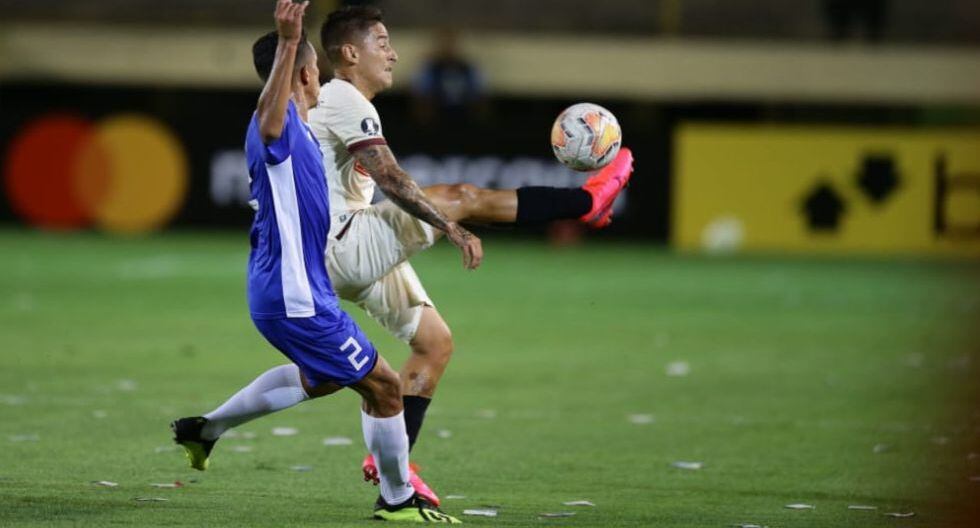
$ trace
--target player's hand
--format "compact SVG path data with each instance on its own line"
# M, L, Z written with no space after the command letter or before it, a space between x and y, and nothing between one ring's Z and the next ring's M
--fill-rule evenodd
M301 3L297 3L292 0L278 0L276 7L275 14L276 26L279 37L287 41L298 42L302 34L303 28L302 21L305 10L309 3L307 0Z
M452 223L446 234L450 241L462 251L464 267L468 269L476 269L482 261L483 257L482 243L480 239L470 232L456 223Z

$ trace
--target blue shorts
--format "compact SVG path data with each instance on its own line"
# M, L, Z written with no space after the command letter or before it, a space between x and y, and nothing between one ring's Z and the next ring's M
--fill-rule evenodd
M337 314L320 314L307 318L257 319L253 318L253 322L261 334L276 348L298 366L301 372L313 386L326 382L346 386L356 383L365 377L374 368L378 356L375 348L354 321L342 311Z

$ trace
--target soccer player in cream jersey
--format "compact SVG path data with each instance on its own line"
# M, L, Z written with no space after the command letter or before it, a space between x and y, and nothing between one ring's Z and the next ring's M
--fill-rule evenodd
M329 280L323 256L328 247L331 214L319 145L307 123L309 109L316 105L319 83L316 54L302 32L302 20L307 3L278 0L275 14L277 30L260 38L252 48L257 72L265 83L246 135L246 154L251 181L251 199L258 204L250 235L251 247L248 268L248 303L252 319L259 332L292 363L269 369L215 410L203 416L180 418L171 424L176 442L184 447L193 467L206 470L212 449L223 432L242 423L348 387L362 395L362 425L365 442L377 463L381 490L374 509L374 518L393 521L459 523L456 519L437 510L416 492L409 480L408 447L399 376L378 353L354 321L341 308Z
M476 268L482 258L481 241L458 222L540 224L559 219L579 219L597 228L610 224L613 202L632 174L632 153L624 147L612 163L591 176L582 188L526 187L514 190L488 190L465 184L419 187L399 166L383 136L381 119L370 100L392 85L392 71L398 57L378 9L371 7L345 7L330 14L321 27L321 43L334 72L334 78L321 87L318 106L310 112L310 124L322 148L332 219L329 244L325 257L331 281L339 296L357 304L396 337L409 344L412 352L400 371L404 403L404 416L411 449L417 438L427 408L454 348L450 331L407 260L432 244L442 233L462 251L464 267ZM410 478L416 491L438 506L438 496L421 480L413 466ZM377 482L379 474L375 456L368 454L362 465L365 479ZM375 186L382 188L388 200L371 206Z

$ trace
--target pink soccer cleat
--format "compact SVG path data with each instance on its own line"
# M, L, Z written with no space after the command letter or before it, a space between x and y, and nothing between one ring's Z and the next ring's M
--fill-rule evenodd
M410 462L410 482L418 495L425 499L433 505L437 507L439 506L441 501L434 491L427 485L418 473L420 469L416 464Z
M611 223L612 207L615 199L623 188L628 184L633 170L633 156L629 148L622 147L614 160L591 176L582 187L586 191L592 196L593 204L591 210L580 218L580 220L596 228L602 228L607 226Z
M420 468L415 463L410 463L409 468L409 480L418 495L438 508L441 501L437 495L424 481L418 473ZM380 481L377 468L372 454L368 454L362 462L362 469L364 477L364 481L371 481L374 485L378 485Z
M362 463L362 469L365 482L371 481L373 485L378 485L380 482L378 475L378 471L372 454L367 454Z

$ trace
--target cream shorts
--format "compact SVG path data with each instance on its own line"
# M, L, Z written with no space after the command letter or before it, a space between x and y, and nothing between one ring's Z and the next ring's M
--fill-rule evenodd
M355 303L397 338L409 343L415 336L424 306L434 306L415 272L407 260L413 255L433 245L437 233L431 226L407 213L387 200L353 213L347 229L338 240L329 240L326 256L327 269L334 289L341 298Z

